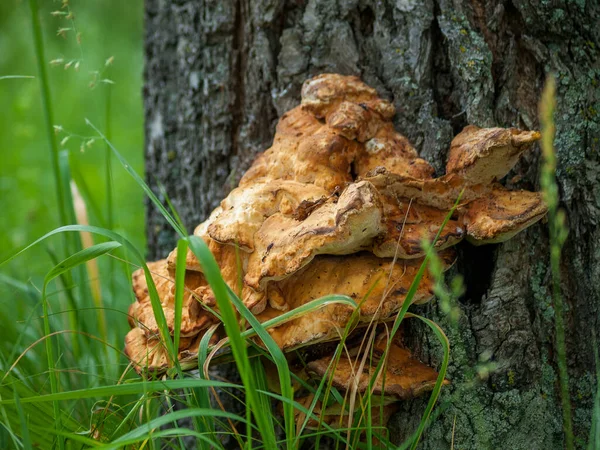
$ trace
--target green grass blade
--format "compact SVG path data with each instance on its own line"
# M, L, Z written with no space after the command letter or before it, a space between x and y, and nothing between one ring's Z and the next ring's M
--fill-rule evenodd
M13 361L17 356L23 340L25 336L25 330L29 329L30 326L38 308L41 304L41 296L39 292L31 286L21 282L13 278L0 273L0 283L5 283L22 292L29 298L30 298L34 306L30 308L30 310L21 332L19 332L15 329L9 332L11 336L16 336L16 338L13 342L11 353L7 355L0 353L0 362L4 368L9 365L8 361ZM6 327L9 324L5 324Z
M328 381L328 377L324 376L321 380L317 389L314 393L312 402L307 409L307 413L301 426L296 439L295 446L299 448L300 440L299 442L300 437L308 424L311 417L319 399L321 398L321 394L327 387ZM332 373L339 359L343 347L339 344L334 355L327 369L326 373ZM319 427L321 426L322 418L319 418ZM325 398L322 404L325 405Z
M0 80L19 79L35 79L35 77L34 76L18 75L7 75L3 76L0 76Z
M88 267L84 264L78 264L73 271L73 277L79 292L79 296L77 306L79 308L93 305L99 308L102 308L102 296L99 289L97 295L93 295L91 285L87 282L90 278L90 273L88 273ZM79 316L80 327L87 330L97 329L104 341L108 341L108 333L106 325L106 320L103 309L99 309L97 319L89 316ZM69 153L65 150L60 153L60 158L61 172L65 181L65 185L70 186L71 180L71 172L70 163L75 161L75 158L71 158ZM70 223L75 224L79 222L71 190L69 188L69 196L65 199L65 203ZM82 237L80 234L67 234L71 242L70 247L71 252L79 251L83 248ZM108 351L105 346L103 349L105 359L108 360ZM105 371L103 365L99 364L97 367L102 371ZM84 348L83 352L91 353L89 348ZM85 203L86 216L89 204ZM81 200L85 201L80 192ZM87 201L91 201L90 195ZM88 223L82 223L82 225L88 225Z
M53 127L53 115L48 78L45 65L46 61L40 21L37 0L29 0L31 20L31 25L33 33L36 58L42 102L42 108L44 112L44 121L46 134L50 150L51 165L54 177L56 193L56 198L59 216L59 223L64 226L68 223L66 207L64 200L70 193L66 191L60 170L58 146L55 139ZM60 450L64 449L64 442L62 438L58 439L58 447ZM55 380L55 373L50 373L51 380ZM65 238L65 248L68 252L67 240ZM60 424L58 421L54 423L58 428ZM51 347L50 339L47 346ZM43 302L44 308L46 308L46 302ZM45 309L45 317L47 317L47 310ZM46 328L45 332L50 332Z
M356 302L346 295L332 294L311 301L299 307L284 313L274 318L261 323L256 318L245 306L238 298L232 300L237 308L245 308L248 312L248 318L251 328L241 333L242 338L248 338L257 335L262 339L271 340L276 347L276 345L266 330L270 328L278 326L332 304L344 304L353 308L357 308ZM234 291L229 290L231 296L235 296ZM278 352L274 348L273 351Z
M568 233L565 223L564 212L558 209L559 199L558 186L556 180L556 157L553 143L555 134L554 113L556 105L556 83L554 77L550 75L547 79L543 90L539 108L541 131L541 145L543 159L540 182L545 202L548 206L548 219L550 235L550 264L552 276L552 295L555 312L555 332L557 360L563 418L563 427L565 435L565 445L568 450L575 449L566 354L564 314L564 307L560 284L561 276L561 252Z
M446 225L454 213L459 203L463 193L461 192L454 204L452 208L446 216L430 246L417 273L414 278L408 291L403 305L394 322L390 336L393 337L397 333L398 329L408 310L417 291L418 287L427 268L428 263L432 253L435 251L435 245ZM386 352L389 351L389 347L391 346L392 340L390 339L387 346Z
M177 245L176 277L175 290L174 319L174 348L178 350L180 339L183 302L183 298L185 286L184 282L186 270L186 260L188 245L186 240L180 239Z
M258 358L250 359L250 365L255 375L256 382L256 386L257 390L268 390L267 378L264 366L262 361ZM271 403L269 397L262 395L258 397L261 402L261 407L266 411L271 410ZM267 418L270 428L274 430L275 426L274 415L270 413Z
M179 234L180 238L185 238L188 234L171 215L168 211L145 182L135 171L123 156L118 151L106 137L105 135L100 132L98 128L93 125L87 118L85 123L92 128L110 148L127 172L132 176L135 181L144 191L175 231Z
M95 448L101 445L101 443L94 439L91 439L87 437L77 433L73 433L58 431L60 432L55 433L56 435L67 439L67 449L84 449ZM48 431L46 427L36 425L31 427L31 431L37 434L41 434L43 433L48 434ZM80 443L86 446L78 446L73 444ZM52 446L47 447L40 447L43 448L52 448Z
M422 316L411 313L407 313L406 317L413 317L420 320L430 327L439 341L443 345L444 356L436 383L430 397L428 404L419 424L417 431L411 446L411 450L416 449L421 436L427 424L432 411L439 396L445 377L449 363L450 351L450 343L446 335L440 327L434 322Z
M61 392L55 394L35 395L20 398L21 403L50 402L68 400L76 400L88 398L99 398L109 396L120 396L179 389L192 388L206 388L210 387L223 388L231 388L242 389L242 386L234 384L210 380L210 381L198 379L185 379L181 380L174 380L133 382L106 386ZM0 400L0 404L9 405L15 403L14 399Z
M199 346L198 357L198 376L202 379L206 379L203 370L203 366L207 358L210 341L215 332L216 328L210 327L206 332L202 338ZM199 408L206 408L210 409L212 407L210 399L210 395L208 389L196 389L194 392ZM213 417L202 417L200 431L213 435L215 431L215 422Z
M164 198L174 219L179 225L182 230L185 230L185 226L179 214L172 203L168 194L162 183L158 182L158 188L160 193Z
M78 224L74 201L70 187L71 179L71 173L69 165L69 156L68 151L64 150L59 152L59 164L60 172L65 188L63 202L65 206L67 220L67 224ZM69 251L73 252L81 250L82 243L79 235L66 235L69 242ZM80 278L84 279L87 278L85 268L83 266L83 274L80 274ZM82 298L87 295L91 297L91 293L81 292Z
M64 225L68 224L66 208L63 200L67 194L60 172L59 159L59 152L54 133L53 125L54 125L52 105L48 78L46 68L46 60L41 26L39 16L39 10L37 0L29 0L31 19L31 24L33 33L36 58L44 118L45 130L51 154L51 165L55 180L55 184L60 225Z
M93 226L75 225L68 225L51 231L19 251L1 263L0 267L17 257L32 247L50 237L65 232L88 232L109 238L119 243L131 253L137 263L144 271L152 308L156 319L163 342L167 349L168 355L176 355L171 338L160 299L150 272L142 255L129 241L113 231Z
M25 417L24 411L21 406L19 396L17 391L15 389L14 393L14 397L16 409L19 417L19 421L21 425L21 429L22 445L25 450L32 450L31 440L28 427L28 423Z
M60 280L63 287L62 292L64 293L68 306L68 327L73 330L77 328L79 322L78 315L78 308L76 296L73 291L77 288L77 284L73 279L71 272L65 272L60 275ZM81 346L81 342L78 336L72 334L71 339L71 349L76 360L81 358L82 353ZM49 246L46 250L53 264L58 266L59 262L59 258Z
M255 334L260 338L269 352L273 361L277 367L281 391L282 395L293 401L294 395L291 383L291 377L288 364L284 354L266 330L271 327L276 326L330 304L337 303L342 303L347 304L356 310L357 305L350 297L339 295L330 295L312 301L302 306L261 324L252 313L248 310L240 299L229 289L230 298L240 313L247 321L250 324L251 328L240 334L243 338L247 338ZM295 424L293 407L291 403L283 403L284 417L287 446L289 449L294 448L295 432Z
M208 448L212 450L218 448L222 449L224 448L220 442L216 437L214 438L207 437L206 433L197 432L186 428L173 428L164 430L156 431L152 433L152 438L156 439L164 437L194 437L204 445L204 448ZM133 444L148 439L144 436L140 436L142 437L129 439L128 441L119 442L116 447L112 444L103 445L96 447L102 450L118 449L125 448L136 448ZM178 450L185 449L185 447L169 447ZM221 432L220 435L231 435L232 433Z
M401 308L393 323L392 329L390 332L390 337L387 343L384 354L388 353L393 342L393 338L397 333L402 322L406 315L416 293L419 285L427 269L429 260L434 252L435 244L438 240L443 230L457 208L463 193L461 192L455 202L451 209L445 217L432 242L428 247L422 262L417 273L412 281ZM386 358L381 358L376 367L370 380L367 392L371 392L374 384L385 362ZM421 436L417 435L416 439Z
M59 435L60 430L53 430L51 424L56 423L56 418L53 407L46 402L40 403L23 401L25 397L36 398L39 394L37 391L29 387L17 378L9 374L5 378L4 382L0 386L0 403L4 403L0 407L3 412L3 418L7 418L6 425L14 430L22 428L23 422L19 416L18 408L22 410L28 420L27 423L31 444L35 448L51 448L57 444L54 441L54 437ZM64 429L68 432L74 432L78 430L79 424L64 411L60 411L60 420ZM20 406L16 406L15 392L19 397Z
M188 239L189 245L202 267L205 276L215 296L227 335L230 341L233 354L244 386L248 403L255 418L262 437L267 448L275 448L275 439L274 430L269 427L269 420L267 415L271 413L260 408L261 404L256 388L256 381L248 359L246 344L242 337L234 310L230 302L230 298L227 286L221 276L219 268L212 254L203 240L196 236L190 236Z
M176 429L161 430L152 433L152 438L171 437L194 437L202 443L205 447L210 449L223 448L219 441L206 436L205 433L198 432L185 428L178 428ZM109 450L127 448L127 446L133 446L130 448L136 448L132 445L148 438L145 436L139 436L141 437L131 438L125 441L122 441L115 445L113 444L102 445L95 447L101 450ZM184 447L180 447L178 450L184 449Z
M18 437L12 429L12 425L5 407L4 405L0 405L0 413L2 417L2 421L0 421L0 425L2 425L2 429L0 429L0 433L2 433L2 430L9 435L13 442L15 448L18 448L22 446L22 444ZM0 437L2 439L0 442L5 441L4 443L7 443L7 439L5 437ZM23 422L20 418L19 422L22 424ZM2 399L2 395L0 393L0 400ZM20 403L18 407L20 409Z
M117 248L121 247L121 243L114 241L111 241L102 243L91 246L76 253L67 258L50 270L46 276L44 284L46 285L55 278L79 265L103 255Z
M229 289L231 299L238 310L251 326L251 328L241 333L242 337L246 339L255 335L261 339L268 350L271 358L277 367L282 395L293 401L294 395L291 385L291 376L285 356L266 330L307 314L330 304L345 304L352 307L358 313L357 305L350 297L334 294L319 298L261 324L234 293ZM298 440L295 436L296 432L294 417L293 403L288 402L283 403L287 448L293 448L297 447ZM344 333L345 337L355 320L350 319ZM316 399L312 404L311 413L316 403ZM306 424L309 419L307 415Z
M45 336L50 336L51 332L48 309L47 294L47 288L50 282L64 273L90 260L105 254L122 245L116 242L107 242L101 244L95 245L80 251L64 260L49 271L45 278L42 293L43 317ZM51 389L52 394L57 394L59 387L59 378L55 368L54 353L52 345L52 340L49 338L45 340ZM57 419L56 423L60 428L60 409L58 401L53 402L55 415Z
M114 225L113 202L112 170L111 149L107 142L105 145L105 174L106 196L106 200L107 204L106 211L107 228L113 229ZM105 118L106 141L112 140L111 112L112 106L112 87L109 83L106 87Z
M172 413L173 409L173 403L169 395L165 394L164 396L163 394L164 401L167 406L167 411ZM186 448L183 439L181 435L179 435L176 438L180 449ZM177 429L181 429L180 425L175 420L174 424L174 428ZM155 439L157 438L154 435L154 430L152 433L152 438ZM186 407L189 408L189 405ZM174 443L173 446L175 445Z
M243 422L246 420L235 414L226 412L216 409L197 409L193 410L184 410L168 413L156 418L141 426L133 430L112 442L111 445L103 448L119 448L124 445L138 441L146 437L155 429L178 420L194 417L217 417L228 418L237 421Z
M175 350L179 349L181 330L182 313L183 309L183 300L185 288L186 260L188 245L186 240L180 239L177 245L177 252L178 250L176 265L175 288L174 314L173 337ZM187 407L199 407L196 391L190 391L186 390L185 395L191 399L190 403ZM178 355L176 354L171 357L176 361L175 370L180 378L184 376L181 366L178 360ZM201 419L195 417L194 422L196 428L199 432L204 428ZM202 442L199 443L203 449Z
M124 418L119 426L113 431L113 436L120 437L124 435L127 431L131 429L131 424L133 424L136 416L139 415L139 412L143 405L146 400L148 393L144 393L134 404L132 408L128 412Z
M302 413L307 415L309 418L322 423L322 427L330 433L334 435L337 441L341 443L348 444L347 440L339 433L344 429L336 429L325 423L323 423L321 418L316 416L310 411L302 405L297 402L282 395L281 395L267 391L261 391L261 393L268 396L278 400L284 403L289 403L293 409L297 410Z

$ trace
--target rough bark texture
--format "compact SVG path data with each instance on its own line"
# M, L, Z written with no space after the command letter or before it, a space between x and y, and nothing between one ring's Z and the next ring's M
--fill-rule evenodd
M600 330L600 216L599 25L600 9L596 3L583 0L371 0L218 0L146 0L146 85L145 90L147 179L155 190L161 183L189 230L204 219L236 182L258 152L270 146L277 117L298 103L301 84L306 78L325 71L359 75L397 107L396 125L440 171L451 139L464 125L538 127L537 104L545 76L552 71L558 78L557 148L561 197L569 218L570 232L563 258L563 290L567 304L567 346L575 429L580 444L586 440L595 385L594 330ZM437 419L426 433L423 448L448 448L454 432L455 448L551 449L563 447L554 340L553 304L549 294L548 239L546 224L539 224L503 245L476 248L463 244L457 272L463 273L468 290L462 301L463 317L457 327L451 327L432 304L423 311L447 330L453 349L449 388L444 389ZM175 246L175 234L152 206L147 207L149 258L162 257ZM426 400L406 404L393 419L394 440L401 441L415 429L425 404ZM513 187L536 188L538 158L534 152L508 177ZM438 361L439 353L433 338L415 324L410 339L425 360ZM479 377L487 361L496 365L488 378Z

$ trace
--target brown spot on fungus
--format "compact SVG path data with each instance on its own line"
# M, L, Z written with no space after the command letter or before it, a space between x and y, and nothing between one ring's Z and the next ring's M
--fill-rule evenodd
M387 193L383 198L384 220L385 232L379 238L374 241L373 250L374 254L381 257L392 257L396 256L402 259L418 258L424 256L422 245L423 240L433 242L449 211L442 210L405 199L397 199ZM457 244L464 237L464 226L458 218L451 218L444 227L439 237L435 243L435 249L441 250Z
M370 139L365 142L363 151L358 154L354 162L355 171L359 177L365 177L370 172L375 171L380 167L392 173L417 179L430 179L434 173L433 167L426 161L418 157L418 153L410 143L407 138L398 133L390 122L387 122L382 125L377 133Z

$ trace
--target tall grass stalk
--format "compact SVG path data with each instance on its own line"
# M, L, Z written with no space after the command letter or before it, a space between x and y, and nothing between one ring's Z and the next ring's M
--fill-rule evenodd
M594 333L593 342L596 370L596 392L594 396L594 405L592 413L592 417L587 450L596 450L600 449L600 359L599 355L596 335Z
M387 342L384 354L388 354L393 342L393 338L398 331L402 322L408 313L408 310L417 291L419 285L426 271L430 260L435 254L435 245L445 227L460 203L463 193L461 191L453 206L444 219L430 245L426 246L425 256L409 288L402 306L393 323L389 338ZM409 439L412 439L411 450L415 449L417 446L430 414L437 401L446 372L449 359L449 342L441 329L435 324L423 318L422 320L433 330L444 347L445 354L442 366L434 389L431 396L424 415L422 417L417 432ZM369 382L369 393L373 390L376 381L387 359L385 357L380 359Z
M31 22L40 90L44 120L44 126L50 150L50 157L55 186L59 224L63 226L69 224L68 204L72 204L71 194L65 182L61 168L60 155L54 133L54 124L52 104L48 76L46 68L46 60L41 26L39 17L40 13L37 0L29 0ZM56 394L58 387L58 375L54 373L55 369L54 357L51 338L46 340L46 347L50 373L51 391ZM47 336L51 333L48 317L48 307L47 302L43 300L44 320L44 331ZM68 254L72 249L73 240L63 235L64 249ZM60 431L60 411L55 403L55 413L57 420L55 424L56 430ZM64 438L58 435L58 447L62 450L64 446ZM82 270L79 277L79 283L83 282L85 270ZM78 349L79 345L74 342L73 349ZM79 338L74 336L74 340Z
M556 176L556 157L553 144L555 134L554 113L556 106L556 82L552 75L547 78L541 100L539 109L542 139L541 145L543 160L540 182L544 197L548 207L548 214L550 241L550 262L552 277L552 294L555 311L555 333L563 418L563 427L565 435L565 445L568 450L574 449L574 440L566 356L564 313L564 308L560 285L561 276L560 271L561 251L568 233L564 211L558 208L559 197Z
M22 443L24 450L32 450L32 446L28 426L28 422L25 416L24 410L21 406L18 391L17 393L16 388L14 392L15 405L19 416L19 420L21 424Z
M64 199L69 193L63 183L60 171L59 156L59 150L56 141L53 127L54 123L52 105L48 78L46 68L46 60L41 26L39 18L39 10L37 0L29 0L31 19L31 24L33 33L37 67L38 71L40 90L44 115L45 129L49 146L50 146L51 165L55 181L55 185L60 226L68 224L67 214Z
M49 316L48 303L43 293L42 297L43 313L44 334L47 338L45 342L47 357L47 361L50 381L51 391L52 394L57 394L59 390L59 378L55 368L54 352L52 344ZM57 432L61 430L60 407L58 401L54 401L53 404L54 414L56 418L54 423L55 429ZM64 447L64 440L62 437L58 437L58 448L62 450Z
M7 75L5 76L0 76L0 82L1 80L16 79L32 79L36 78L34 76L16 75Z
M233 308L227 287L220 274L219 267L210 251L202 239L192 236L187 239L191 249L201 265L206 278L212 289L216 299L227 335L230 339L231 347L240 376L244 385L249 408L257 423L262 438L267 448L276 448L274 430L269 426L271 414L262 407L263 401L257 389L256 375L252 369L249 361L245 342L241 335L237 318ZM252 435L247 435L247 443L251 445Z
M106 214L105 227L111 230L115 229L115 219L113 197L112 159L112 152L109 145L105 142L105 157L104 166L106 205ZM112 122L111 118L112 110L112 84L107 84L105 88L106 92L105 109L105 129L108 141L112 139ZM116 276L110 276L107 286L110 298L115 298L116 294ZM107 263L109 273L115 273L115 263L111 258ZM101 319L105 327L106 322L106 317L104 311L100 311Z
M105 146L105 172L106 194L107 207L106 210L106 220L107 228L113 229L114 225L113 202L112 170L112 153L109 145L106 141ZM112 139L111 115L112 109L112 99L111 101L112 88L109 83L106 87L105 116L105 128L106 140L110 142Z
M116 384L92 388L87 388L62 392L54 394L46 394L40 395L34 392L27 396L21 396L19 401L23 404L28 403L39 403L69 400L77 400L107 396L121 396L160 392L166 390L174 390L188 388L216 387L219 388L235 388L240 389L240 386L232 383L187 378L182 380L138 381L130 382L122 384ZM13 405L17 402L12 398L10 399L0 400L0 405Z

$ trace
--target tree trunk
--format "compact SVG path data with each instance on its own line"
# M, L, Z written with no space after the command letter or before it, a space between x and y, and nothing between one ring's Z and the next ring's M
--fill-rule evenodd
M146 177L155 191L162 185L190 232L238 182L256 154L270 146L278 116L298 103L301 83L309 77L326 72L358 75L397 106L396 126L441 173L451 138L467 124L538 129L537 105L545 77L552 71L558 78L557 138L558 174L562 204L568 215L570 231L562 259L562 287L566 303L567 349L575 432L581 446L587 440L596 381L594 360L595 330L600 330L600 216L599 25L600 9L596 2L581 0L395 0L218 0L146 0ZM423 448L449 448L451 440L459 449L547 449L563 447L554 332L554 311L551 299L547 224L539 223L505 244L477 247L461 244L457 272L464 276L467 292L460 302L464 314L457 327L450 326L433 302L421 312L437 320L448 334L452 346L451 385L443 390L436 419L424 436ZM164 257L175 245L175 234L154 207L147 205L149 258ZM416 429L427 399L406 403L391 422L394 440L400 442ZM537 190L538 155L534 151L517 166L507 182L511 187ZM416 324L411 327L411 342L423 359L439 363L438 343Z

